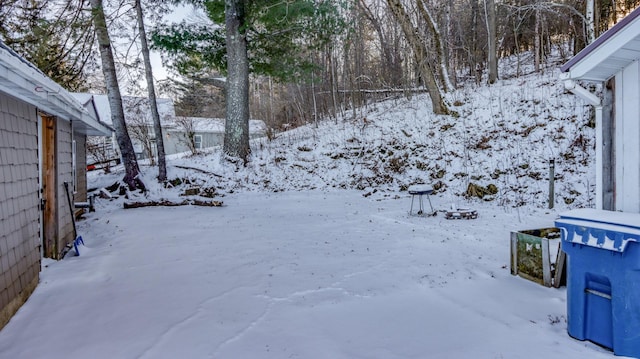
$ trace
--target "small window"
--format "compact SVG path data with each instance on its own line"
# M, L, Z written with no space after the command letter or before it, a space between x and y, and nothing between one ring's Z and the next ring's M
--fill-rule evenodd
M194 135L194 147L197 149L202 149L202 135Z

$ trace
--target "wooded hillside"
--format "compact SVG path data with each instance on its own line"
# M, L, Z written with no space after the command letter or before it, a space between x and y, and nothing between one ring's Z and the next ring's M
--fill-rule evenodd
M254 2L236 0L247 13L246 31L250 69L249 101L251 117L264 120L275 131L342 115L358 117L357 108L369 102L388 97L409 96L416 92L429 92L435 113L450 113L451 106L442 99L441 94L468 84L493 83L506 75L498 72L498 62L507 57L517 58L508 76L521 76L530 69L539 72L558 64L547 62L551 53L565 61L639 5L640 1L582 0L551 1L529 0L461 0L447 1L425 0L307 0ZM225 101L219 79L226 76L224 34L220 35L220 22L224 20L225 2L184 0L179 3L192 5L199 16L192 16L177 25L170 26L174 1L142 1L157 50L161 50L174 71L171 80L159 84L163 95L174 98L179 115L224 117ZM99 89L103 86L88 1L3 0L0 4L0 38L49 76L73 91ZM137 43L137 27L127 25L133 20L135 1L104 1L110 29L118 44L115 48L119 75L127 85L123 92L143 95L141 55ZM199 28L198 37L176 36L197 33L178 30ZM173 35L173 51L161 40ZM174 46L191 44L195 46L183 51L176 51ZM315 27L313 38L308 34Z

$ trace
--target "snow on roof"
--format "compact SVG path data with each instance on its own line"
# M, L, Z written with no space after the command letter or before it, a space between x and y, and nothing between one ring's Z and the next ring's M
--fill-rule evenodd
M97 110L95 101L91 95L87 96L79 96L75 93L71 93L71 96L81 103L85 108L91 115L102 127L106 128L108 132L104 133L98 133L94 131L84 132L88 135L95 136L105 135L109 136L113 133L114 129L110 125L105 123L101 120ZM74 128L77 128L77 123L74 123Z
M128 123L140 123L153 124L151 116L148 98L142 97L123 96L123 109L125 113L125 121ZM111 111L107 95L101 94L77 93L73 95L79 99L92 97L96 105L96 109L101 120L108 124L112 124ZM173 119L175 116L175 108L172 100L167 98L158 98L157 102L161 123L169 125L173 123Z
M70 94L80 102L84 104L89 102L93 100L93 95L89 93L72 93Z
M211 133L224 133L225 120L220 118L211 118L179 116L175 116L175 108L172 100L167 98L157 98L158 110L162 126L167 130L174 131L180 131L183 127L180 123L187 120L196 132ZM125 115L125 119L128 124L152 124L148 98L142 97L122 96L123 104ZM112 124L111 112L108 100L107 95L100 95L85 93L74 93L73 95L79 100L84 102L92 98L95 103L99 118L107 124ZM249 132L252 134L265 134L267 127L265 122L261 120L249 120Z
M188 121L192 125L195 132L214 133L224 133L225 129L225 119L217 118L189 117L183 116L176 116L175 124L176 128L180 128L179 122ZM267 128L263 120L249 120L249 132L252 134L261 134L265 133Z
M40 110L61 119L74 122L74 129L85 134L100 135L108 135L112 132L108 127L98 121L93 111L88 111L87 108L62 87L43 73L35 66L19 55L0 40L0 91L4 92L36 107Z
M175 120L177 129L181 128L180 123L188 123L192 126L195 132L218 133L224 133L225 121L224 119L216 118L190 117L188 116L177 116Z

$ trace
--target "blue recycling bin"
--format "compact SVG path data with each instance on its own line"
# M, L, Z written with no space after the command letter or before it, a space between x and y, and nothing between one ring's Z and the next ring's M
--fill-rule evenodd
M616 212L588 209L581 209L562 213L554 225L561 229L562 249L567 255L567 307L568 335L580 340L588 340L613 350L614 354L640 358L640 214Z

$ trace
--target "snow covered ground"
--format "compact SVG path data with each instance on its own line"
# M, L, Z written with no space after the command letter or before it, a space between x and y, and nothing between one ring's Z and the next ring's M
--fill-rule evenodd
M566 333L566 290L550 289L509 274L509 231L551 226L556 214L541 210L499 208L491 204L477 204L478 220L447 220L441 215L427 218L407 215L411 200L407 194L385 199L364 198L359 191L334 190L273 193L246 192L226 195L224 208L191 207L119 209L103 199L78 229L86 244L79 257L69 257L59 262L48 262L35 293L0 334L0 358L490 358L609 358L613 354L592 344L571 339ZM447 207L437 196L433 200L435 208Z
M612 353L591 343L576 341L566 334L566 290L546 288L510 274L509 231L550 227L560 210L593 206L594 183L593 129L588 107L562 89L553 70L545 74L504 80L491 87L468 87L448 95L459 117L431 115L425 95L367 105L352 118L327 121L279 134L274 140L253 140L251 161L245 166L223 162L218 148L194 157L173 158L169 162L169 189L154 184L155 168L142 166L149 192L134 199L178 199L189 188L224 201L223 208L183 207L122 209L123 198L97 200L97 211L78 224L86 244L79 257L70 256L59 262L45 261L38 289L0 334L0 358L373 358L610 358ZM439 216L426 218L408 215L411 199L405 188L418 182L437 185L431 198ZM442 212L453 205L477 209L480 217L474 220L445 220ZM547 210L548 160L556 159L556 210ZM122 178L122 168L109 175L91 172L90 186L100 188ZM471 185L498 189L481 197L464 197Z
M174 168L170 176L188 178L190 182L219 194L240 191L263 191L274 192L317 189L358 189L364 194L393 195L416 183L434 184L437 194L456 203L468 189L470 184L486 188L493 184L498 192L485 195L481 200L494 202L500 206L524 206L545 207L548 202L549 159L555 161L556 207L567 208L594 206L595 178L595 131L589 116L591 108L577 97L566 92L557 78L558 72L552 72L504 80L490 87L476 87L472 85L447 95L458 116L433 116L427 94L416 95L412 99L398 98L370 104L354 113L344 112L345 119L330 120L280 133L273 139L253 140L251 161L245 166L241 164L234 166L222 160L219 148L209 150L198 156L174 159L170 164L203 169L215 175ZM117 177L106 177L104 184L111 184Z

